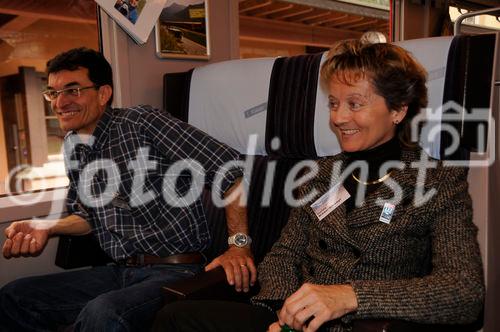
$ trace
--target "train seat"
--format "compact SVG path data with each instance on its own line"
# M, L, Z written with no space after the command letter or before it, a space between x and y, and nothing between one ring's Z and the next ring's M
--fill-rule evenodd
M286 224L290 210L283 193L288 172L306 165L301 162L339 153L340 149L335 136L328 126L327 96L320 87L318 78L320 65L325 59L326 53L285 57L226 61L196 68L185 73L169 73L164 75L164 108L175 116L194 125L251 158L253 166L249 189L248 207L250 234L255 241L252 248L257 261L261 260L279 236L282 227ZM483 130L489 121L495 43L496 35L441 37L406 41L399 44L413 53L428 71L429 108L422 114L430 119L421 130L420 145L433 157L467 164L471 153L487 153L488 130ZM245 297L233 291L225 282L224 272L220 269L198 275L192 279L165 286L166 300L213 298L246 301ZM464 326L431 326L399 321L354 321L354 331L477 331L483 322L480 316L476 324ZM210 258L215 257L227 248L227 233L223 211L213 206L207 193L204 203L211 230L212 244L206 253ZM457 128L459 143L457 149L449 149L456 141L448 128ZM267 206L261 204L270 187L272 191ZM271 184L266 176L270 168L276 168ZM477 110L474 120L469 110Z

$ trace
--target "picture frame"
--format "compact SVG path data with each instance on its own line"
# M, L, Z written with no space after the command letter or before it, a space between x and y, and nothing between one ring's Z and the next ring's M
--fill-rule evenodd
M156 55L160 58L210 60L209 16L208 5L209 0L167 0L155 26L156 50Z
M167 0L95 0L98 5L117 23L139 44L143 44L147 42L149 35L150 35Z

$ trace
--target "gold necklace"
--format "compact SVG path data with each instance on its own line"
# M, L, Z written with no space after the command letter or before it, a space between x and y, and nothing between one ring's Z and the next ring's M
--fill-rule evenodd
M367 181L369 182L362 181L353 174L355 173L351 173L352 176L354 180L355 180L359 183L365 185L371 185L379 183L385 181L391 175L392 171L392 170L390 171L382 177L376 180L372 181Z

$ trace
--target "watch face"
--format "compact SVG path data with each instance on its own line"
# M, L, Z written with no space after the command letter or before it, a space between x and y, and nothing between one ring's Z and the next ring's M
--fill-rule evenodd
M248 239L246 235L244 234L236 234L234 240L235 245L238 246L244 246L248 244Z

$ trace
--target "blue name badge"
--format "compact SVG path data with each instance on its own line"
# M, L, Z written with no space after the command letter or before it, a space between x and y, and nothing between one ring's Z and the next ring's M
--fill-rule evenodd
M395 208L395 205L394 205L390 203L385 203L381 214L379 220L379 221L389 224L393 216Z

